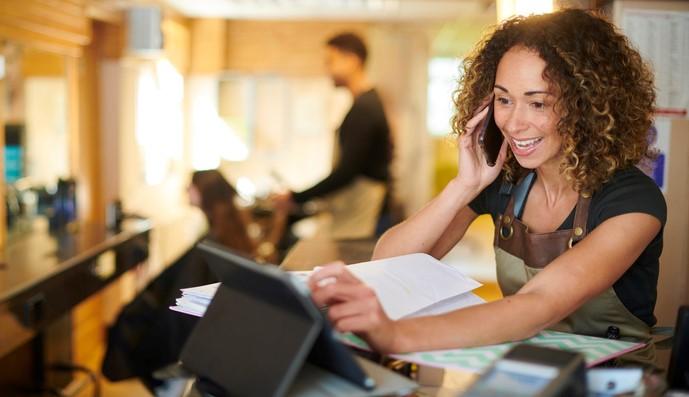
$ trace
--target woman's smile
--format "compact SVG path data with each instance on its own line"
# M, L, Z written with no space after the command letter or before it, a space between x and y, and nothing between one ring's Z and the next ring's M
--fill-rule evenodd
M529 156L531 154L536 151L540 144L543 140L543 137L537 137L522 139L518 139L511 137L507 140L509 141L512 151L516 156L523 157Z

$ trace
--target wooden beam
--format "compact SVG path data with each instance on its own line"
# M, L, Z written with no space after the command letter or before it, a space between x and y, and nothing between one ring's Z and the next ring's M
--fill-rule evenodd
M1 0L0 5L0 37L17 41L39 49L58 52L70 56L79 56L81 47L87 45L91 39L90 23L86 13L86 0Z

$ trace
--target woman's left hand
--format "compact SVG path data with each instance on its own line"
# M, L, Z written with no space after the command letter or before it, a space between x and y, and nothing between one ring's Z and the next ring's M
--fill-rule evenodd
M309 286L312 292L312 298L318 307L328 306L328 318L339 332L353 332L364 338L373 350L387 353L395 351L396 323L386 315L374 291L362 282L346 269L345 263L337 262L326 266L312 274L309 280Z

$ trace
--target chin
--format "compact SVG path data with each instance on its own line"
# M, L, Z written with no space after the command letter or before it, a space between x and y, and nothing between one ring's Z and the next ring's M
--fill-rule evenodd
M547 163L548 163L548 159L538 155L534 156L533 154L529 156L518 156L512 153L513 157L515 158L517 162L522 168L530 170L534 170L542 166Z

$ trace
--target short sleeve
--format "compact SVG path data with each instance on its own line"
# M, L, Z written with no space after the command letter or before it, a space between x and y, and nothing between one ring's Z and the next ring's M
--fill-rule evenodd
M618 171L608 183L604 184L602 188L593 196L591 205L593 225L595 227L610 218L628 213L643 213L653 216L661 222L661 226L665 226L667 215L667 208L663 194L653 180L635 166L626 170Z
M486 188L477 196L469 203L469 207L477 214L480 215L488 213L486 201L486 192L489 188Z
M469 203L469 207L478 215L489 214L495 219L499 213L503 212L506 200L501 200L500 188L503 183L502 173L500 176L487 187L473 200Z

